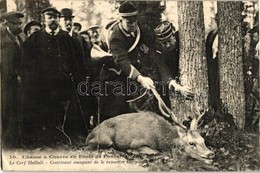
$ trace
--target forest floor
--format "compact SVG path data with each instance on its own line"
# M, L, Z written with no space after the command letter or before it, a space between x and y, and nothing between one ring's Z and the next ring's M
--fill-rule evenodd
M48 171L52 170L59 171L61 170L66 171L260 171L259 156L260 152L259 145L259 133L238 133L232 134L233 138L228 135L220 138L222 146L218 148L208 147L215 152L215 158L213 164L206 164L203 162L187 157L178 152L170 154L168 153L162 153L159 155L142 155L128 154L111 149L94 151L92 152L86 150L84 145L79 146L65 145L64 144L51 148L23 149L17 149L14 151L8 151L4 153L3 160L5 160L5 156L17 155L22 160L27 161L27 167L18 167L23 171L33 170L44 171ZM34 161L38 159L30 159L25 157L36 157L41 156L41 160L43 160L45 166L28 164L29 159L30 160ZM10 165L8 166L11 168L5 167L5 169L12 169Z

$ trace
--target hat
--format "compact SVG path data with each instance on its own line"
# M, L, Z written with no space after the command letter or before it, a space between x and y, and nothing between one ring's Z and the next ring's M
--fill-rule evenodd
M30 21L32 22L27 23L24 28L24 32L27 36L27 33L30 29L31 26L39 26L41 29L42 26L40 22L34 21Z
M73 18L76 17L72 15L72 10L68 8L63 8L62 10L61 8L60 14L61 12L61 17L69 17Z
M101 27L97 25L93 25L89 26L86 30L86 31L99 29Z
M51 16L56 16L60 17L61 13L55 8L51 7L47 7L49 8L46 8L42 10L42 14L53 15Z
M88 35L88 34L87 30L85 30L78 33L81 34Z
M81 30L82 26L80 23L75 22L74 21L73 26L75 26L79 27L79 30Z
M127 1L123 3L122 3L119 8L119 14L121 17L125 17L136 16L138 14L136 6L131 2Z
M9 21L11 21L15 18L22 18L25 16L21 13L16 11L11 11L13 12L7 12L2 14L1 17L6 20Z
M169 22L168 21L164 21L162 22L158 25L157 26L154 30L156 36L158 40L162 40L160 41L167 39L171 36L174 35L175 31L175 27Z

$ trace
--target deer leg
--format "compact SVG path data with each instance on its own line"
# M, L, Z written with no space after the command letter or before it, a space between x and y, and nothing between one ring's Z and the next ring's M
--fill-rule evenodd
M96 137L94 137L87 142L87 146L86 149L93 150L93 149L102 148L109 148L113 146L114 142L112 140L111 136L107 135L109 134L104 134L98 133L100 134L96 134L92 135Z
M144 144L143 140L135 140L131 142L130 148L134 151L132 152L137 152L143 154L154 155L159 153L159 151L154 149L153 149L145 144Z
M154 155L159 154L159 151L151 148L147 146L143 146L138 149L139 151L139 153L143 154Z

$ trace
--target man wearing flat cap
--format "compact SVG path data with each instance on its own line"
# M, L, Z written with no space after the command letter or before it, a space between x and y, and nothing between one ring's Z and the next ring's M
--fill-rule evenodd
M157 26L154 31L155 31L156 38L159 45L154 58L154 62L157 64L161 78L162 81L166 84L167 84L168 89L172 90L173 91L178 92L182 95L187 99L192 99L194 95L191 91L189 87L181 85L179 79L178 80L179 74L179 41L178 32L175 31L175 27L169 22L168 21L164 21L157 25ZM170 107L169 92L167 90L167 94L162 95L163 100L164 100L168 107Z
M119 8L120 21L113 24L109 27L110 35L108 41L108 46L111 52L113 57L112 61L105 63L101 71L100 78L101 82L107 82L107 81L115 83L115 82L120 83L127 87L127 80L131 80L136 81L142 85L145 88L149 89L154 87L153 81L149 77L145 77L137 70L139 63L138 59L140 32L139 28L137 24L137 16L138 14L137 9L132 2L127 1L121 4ZM108 95L101 96L99 104L100 108L100 117L101 121L115 116L124 113L130 112L129 108L126 102L128 98L127 98L126 94L118 95L113 94L113 86L107 87ZM124 91L128 89L125 87Z
M91 44L91 49L95 46L94 50L95 49L98 49L105 52L108 52L108 48L105 42L103 42L100 38L99 29L100 31L100 26L96 25L90 25L86 30L89 36L90 36ZM102 67L106 60L106 58L102 58L96 57L93 53L91 54L90 54L93 66L93 73L92 77L93 75L94 80L99 80L99 77L100 71ZM92 50L90 51L93 52Z
M26 37L28 37L35 32L40 30L42 27L41 23L37 21L32 21L28 23L27 23L24 28L24 34L28 36Z
M25 116L23 124L24 137L24 144L32 146L47 145L49 146L58 142L67 142L66 138L60 130L63 124L64 117L67 112L65 112L70 105L71 99L75 95L73 85L77 86L77 84L72 82L79 81L79 77L81 73L80 69L78 69L77 49L73 40L66 31L64 31L59 28L60 17L61 13L54 8L45 8L42 12L45 27L41 30L33 34L24 42L23 53L23 73L24 81L23 85L24 93L24 106L23 115ZM72 81L72 76L75 81ZM80 121L79 124L84 121Z
M22 40L19 35L22 31L21 26L24 15L19 12L14 11L5 13L1 16L4 20L4 25L1 29L1 62L1 108L1 112L3 123L3 133L4 145L15 146L20 142L19 126L19 122L21 117L20 113L21 113L21 78L21 52Z
M86 30L88 34L90 37L91 41L93 45L98 45L102 50L107 51L108 51L108 47L107 47L106 43L101 40L99 30L100 30L100 26L96 25L92 25L90 26L86 29Z

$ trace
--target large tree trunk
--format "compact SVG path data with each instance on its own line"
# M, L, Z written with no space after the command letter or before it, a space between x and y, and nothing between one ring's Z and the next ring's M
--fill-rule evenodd
M178 2L179 27L180 37L180 80L182 85L190 86L195 94L195 99L192 101L184 100L182 96L175 94L172 102L173 104L173 111L182 121L189 116L193 116L193 109L191 109L194 105L194 103L198 103L200 109L206 110L208 107L208 90L207 69L205 51L205 29L204 24L203 5L202 1L193 2L193 1L186 1Z
M243 72L242 49L242 29L241 31L242 23L241 17L242 11L242 2L217 2L218 10L219 32L219 48L220 82L220 96L223 104L234 117L239 128L244 128L245 118L245 98L244 89Z

